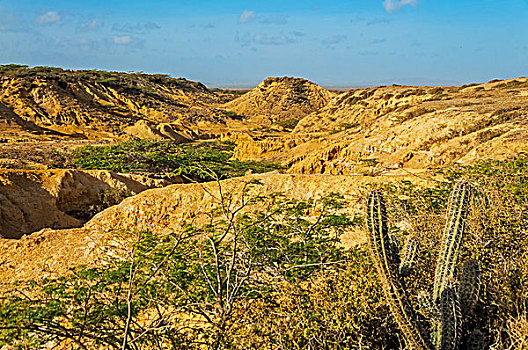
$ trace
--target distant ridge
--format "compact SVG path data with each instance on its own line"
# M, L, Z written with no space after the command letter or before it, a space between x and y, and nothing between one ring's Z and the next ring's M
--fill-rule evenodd
M0 137L7 137L8 128L24 129L26 134L22 132L19 136L50 138L54 136L80 138L121 138L126 137L125 129L141 121L147 122L175 124L174 128L190 134L199 123L212 123L225 124L226 116L225 111L216 107L235 97L210 91L205 85L182 78L175 78L162 74L125 73L90 70L67 70L51 67L37 67L29 68L19 65L0 66L0 123L6 126L0 129Z
M308 114L325 106L333 97L333 93L321 87L314 83L302 78L286 77L272 77L266 79L253 89L240 97L224 105L224 107L238 114L266 123L270 123L275 121L292 119L299 120Z

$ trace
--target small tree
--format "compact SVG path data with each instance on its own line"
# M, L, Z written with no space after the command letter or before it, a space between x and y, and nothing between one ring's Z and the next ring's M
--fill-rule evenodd
M171 348L207 347L215 349L232 347L232 335L240 325L234 315L253 302L274 303L272 296L281 285L298 284L309 279L312 274L344 262L342 249L338 246L340 235L353 221L338 212L343 204L338 196L330 195L318 201L298 202L277 194L264 197L250 194L252 187L260 185L256 180L244 185L240 200L226 194L219 187L218 206L209 213L207 222L186 222L169 235L157 235L150 232L126 233L122 245L110 248L108 255L94 267L85 266L74 269L71 275L20 285L1 299L0 316L1 339L4 343L36 348L45 344L69 343L82 349L103 346L116 349Z

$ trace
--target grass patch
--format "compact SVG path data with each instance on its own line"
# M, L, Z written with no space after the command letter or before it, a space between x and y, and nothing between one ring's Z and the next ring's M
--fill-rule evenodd
M341 123L340 127L343 129L349 129L357 127L361 125L359 122L354 122L350 123Z
M225 117L237 120L242 120L244 117L245 116L239 115L235 112L234 111L224 110L222 112Z
M287 120L282 120L276 121L276 124L284 128L285 129L293 130L296 127L300 120L296 119L285 119Z
M117 78L113 77L103 77L95 80L96 83L115 83L119 80Z
M231 90L227 89L211 88L210 91L217 93L217 92L219 93L232 94L230 95L240 96L245 94L251 90Z
M181 176L193 181L208 181L217 178L226 178L242 176L249 170L255 173L260 173L280 169L280 165L262 162L243 162L232 159L235 144L223 142L206 142L183 144L176 144L172 142L162 141L135 140L108 146L87 146L76 149L69 155L77 167L81 169L98 170L110 170L124 173L135 172L155 174L170 173Z

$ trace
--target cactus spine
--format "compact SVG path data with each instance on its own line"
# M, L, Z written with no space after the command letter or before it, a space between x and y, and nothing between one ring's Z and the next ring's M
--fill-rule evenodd
M408 297L404 279L410 275L419 250L419 241L415 236L408 239L403 251L403 257L400 262L399 250L397 244L388 233L385 204L381 192L376 190L370 192L368 198L368 211L367 224L369 229L372 254L390 309L404 336L408 348L418 350L424 349L451 350L456 349L460 340L463 316L473 308L478 290L478 265L475 261L466 262L459 284L456 280L456 268L461 243L465 228L465 220L467 215L471 189L467 183L460 182L456 184L450 198L447 223L444 232L441 250L437 262L432 296L424 292L418 296L421 311L427 319L427 326L420 322ZM425 334L424 329L429 329L431 334Z
M455 288L454 283L449 283L443 291L440 300L441 319L437 326L439 328L437 333L438 337L436 345L438 349L446 350L449 349L456 349L458 342L460 338L461 326L460 324L461 320L460 310L457 293Z

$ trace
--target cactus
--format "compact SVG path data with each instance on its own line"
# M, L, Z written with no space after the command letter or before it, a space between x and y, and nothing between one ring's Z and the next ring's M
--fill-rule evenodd
M419 241L417 237L409 237L404 248L403 255L399 268L399 272L400 276L404 277L408 277L412 272L413 267L415 263L416 258L418 254L419 245Z
M478 291L480 272L478 262L472 259L465 262L463 266L462 272L459 281L459 293L461 309L462 314L465 316L469 315L473 310L478 300Z
M446 288L448 281L453 279L456 265L458 261L459 250L465 227L465 221L468 211L469 198L471 194L471 190L468 184L464 182L460 182L456 184L450 197L448 213L448 218L444 232L441 251L437 261L433 291L433 296L437 301L441 296L442 292Z
M481 350L485 348L486 344L486 338L484 334L479 330L475 328L469 335L466 346L468 350Z
M392 234L389 234L389 247L391 254L393 260L395 264L400 264L400 260L399 253L400 253L398 241L396 236Z
M471 189L467 183L461 182L456 184L450 198L447 221L444 232L441 249L437 262L432 296L424 292L418 295L421 313L425 316L427 324L418 318L409 298L404 279L410 275L418 253L419 241L417 237L412 237L407 240L401 261L397 244L388 233L385 204L381 192L376 190L370 192L368 198L368 212L367 223L369 230L372 255L391 311L404 336L408 348L418 350L425 349L450 350L457 349L460 338L463 319L473 308L477 299L478 285L478 264L474 261L466 261L459 283L456 279L456 267L465 226ZM426 334L426 328L430 333Z
M456 349L460 335L461 329L460 325L461 319L460 309L458 301L458 296L455 287L453 283L449 283L443 290L440 299L440 311L441 317L437 334L437 338L435 343L439 349L446 350L452 350Z
M393 242L389 237L386 219L386 212L384 200L380 191L372 191L369 196L368 203L369 208L367 222L371 235L371 247L373 251L373 256L386 296L389 301L389 306L394 317L400 328L403 333L409 347L415 350L428 350L430 346L427 341L422 335L419 326L417 322L415 313L409 300L401 279L398 274L398 260L394 253Z
M418 301L421 311L426 317L432 321L436 322L440 321L440 311L437 306L433 301L432 297L426 292L423 291L418 294Z

